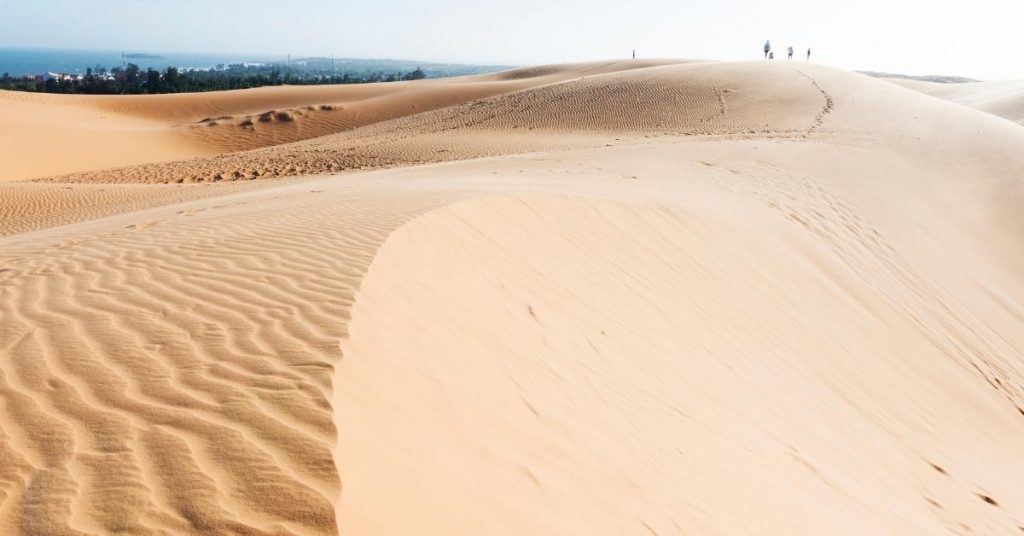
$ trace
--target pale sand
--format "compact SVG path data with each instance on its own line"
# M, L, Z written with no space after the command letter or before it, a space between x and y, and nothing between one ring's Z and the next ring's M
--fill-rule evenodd
M77 174L75 181L173 182L182 170L200 177L244 164L276 176L365 167L397 168L282 182L261 180L206 185L6 184L0 252L0 533L584 534L1013 534L1024 525L1024 362L1023 129L996 117L870 78L814 66L690 63L622 70L622 65L306 141L215 158ZM584 69L545 67L492 77L498 84Z
M1000 81L965 83L937 83L911 80L889 79L890 81L909 88L956 103L981 110L1007 119L1019 124L1024 124L1024 81Z

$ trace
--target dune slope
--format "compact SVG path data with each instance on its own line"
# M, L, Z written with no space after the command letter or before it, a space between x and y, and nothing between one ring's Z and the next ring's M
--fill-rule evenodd
M0 457L0 532L7 534L196 534L335 534L333 504L340 484L332 456L335 432L330 403L332 371L339 357L338 342L345 334L344 320L360 275L381 239L408 214L430 204L429 196L405 200L366 195L350 202L304 185L267 194L238 194L235 198L173 206L5 239L0 281L4 323L0 335Z
M159 121L147 118L115 113L90 105L76 97L60 95L45 95L0 91L0 119L5 127L0 130L0 182L87 170L211 155L217 151L201 146L193 146Z
M552 66L530 70L514 70L507 73L405 82L323 86L282 86L233 91L164 95L93 96L36 94L0 91L0 118L7 127L0 135L0 149L5 164L0 170L0 181L24 179L222 154L310 139L384 121L513 91L609 72L643 68L677 61L639 61L635 62L607 62ZM55 155L52 147L63 149Z
M1024 437L1017 408L979 377L970 360L990 353L993 333L974 333L971 318L954 303L918 291L927 284L914 273L885 273L903 268L899 254L844 208L802 199L792 218L835 230L829 245L795 221L782 222L769 210L751 207L742 221L673 204L536 195L479 198L434 212L399 230L388 240L362 284L335 385L342 483L338 523L358 534L450 533L787 534L941 533L965 529L987 534L1014 533L1021 522L1018 451Z
M802 136L815 131L831 108L828 98L808 75L797 69L771 69L759 64L734 65L698 63L659 65L637 68L626 61L603 66L588 65L560 72L560 80L548 74L526 78L505 74L514 81L533 80L533 86L453 106L374 123L349 131L299 142L214 157L50 177L49 182L149 182L166 183L215 182L387 167L537 151L595 146L625 138L640 139L651 136L746 135Z
M1019 124L1024 124L1024 81L999 81L947 84L908 80L890 79L895 83L921 92L930 95L984 111L1004 118Z

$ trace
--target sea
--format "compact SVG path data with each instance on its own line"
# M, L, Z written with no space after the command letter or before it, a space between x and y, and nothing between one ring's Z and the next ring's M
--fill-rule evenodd
M162 69L171 66L183 69L208 69L221 64L225 65L242 63L260 64L287 60L287 55L192 53L149 51L132 51L38 48L0 47L0 74L7 73L14 76L43 74L47 72L72 73L84 73L87 68L95 68L99 66L109 69L131 63L138 65L143 69L149 68Z

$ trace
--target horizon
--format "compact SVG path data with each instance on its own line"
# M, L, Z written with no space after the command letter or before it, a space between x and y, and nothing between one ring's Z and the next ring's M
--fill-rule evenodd
M86 52L128 54L160 54L190 56L250 56L238 61L271 63L285 61L288 57L292 61L315 59L324 59L415 63L420 61L425 65L438 65L480 67L517 68L543 64L516 64L485 62L450 62L410 57L381 57L347 56L314 53L297 55L273 52L250 52L228 51L219 52L128 48L123 50L113 49L71 48L36 46L18 46L0 45L0 50L44 50L56 52ZM862 68L848 68L823 64L823 66L867 74L904 76L915 77L942 76L972 78L958 73L946 72L901 72ZM751 59L727 60L708 58L683 58L659 57L643 58L638 55L636 59L700 61L715 62L755 62L763 60ZM583 63L599 61L611 61L632 59L615 57L586 59L565 63ZM82 71L95 65L85 65L74 72ZM974 81L993 81L997 79L978 78ZM795 56L793 61L805 61ZM155 58L166 59L162 55ZM100 67L111 67L105 64ZM786 61L785 57L779 60Z
M462 0L442 0L427 7L408 0L376 4L359 1L340 6L323 0L297 0L284 16L270 0L247 2L228 0L211 6L194 0L184 2L112 0L103 8L102 24L93 24L96 9L70 0L47 0L30 5L0 0L0 12L9 26L0 47L238 55L388 59L437 63L511 66L576 62L628 57L635 48L638 58L679 58L730 61L760 59L760 46L768 39L783 62L787 46L793 45L800 60L809 47L815 63L856 71L868 70L911 75L946 75L988 80L1024 78L1024 54L1012 41L1015 22L1024 18L1024 4L1003 0L980 0L970 12L917 0L897 4L868 0L855 6L796 0L788 10L740 0L722 3L700 2L681 7L666 0L648 0L628 5L607 1L566 0L553 4L530 0L516 7L494 3L478 5ZM985 32L951 31L985 25ZM293 19L315 12L296 25ZM929 25L920 24L922 14L928 15ZM275 32L239 31L268 28ZM45 36L36 30L47 26Z
M256 61L277 62L286 60L290 53L259 51L189 51L165 49L127 48L122 49L102 48L79 48L36 46L8 45L0 44L0 50L10 50L14 49L29 50L44 50L56 52L86 52L126 54L162 54L188 56L248 56L247 61ZM350 56L312 53L310 54L290 54L292 61L308 59L330 59L408 62L420 62L442 65L461 65L507 67L521 67L527 64L509 64L489 62L454 62L438 61L413 57L383 57Z

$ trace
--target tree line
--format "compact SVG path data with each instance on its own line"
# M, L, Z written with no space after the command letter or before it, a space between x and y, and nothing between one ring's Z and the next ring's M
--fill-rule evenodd
M38 78L13 77L6 73L0 78L0 89L52 93L81 94L156 94L197 92L252 88L266 86L284 85L351 84L426 79L426 73L419 68L409 72L357 71L340 72L302 69L283 65L221 65L209 70L183 70L173 67L168 67L162 71L151 68L143 70L136 64L129 63L125 66L108 69L99 66L87 69L82 77Z

